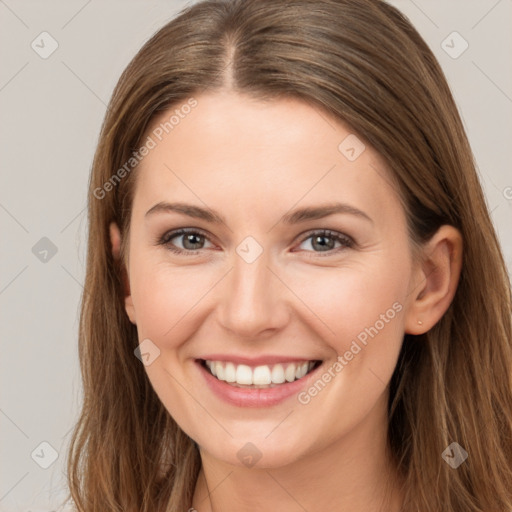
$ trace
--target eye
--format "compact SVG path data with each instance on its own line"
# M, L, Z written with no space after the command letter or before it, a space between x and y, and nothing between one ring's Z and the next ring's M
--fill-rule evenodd
M353 247L355 245L353 240L346 235L328 230L320 230L309 234L301 243L301 245L305 244L310 246L313 250L313 252L322 252L327 253L325 256L330 255L344 249ZM337 242L339 247L335 247Z
M194 255L199 254L200 250L207 248L204 243L208 243L213 246L204 232L196 228L186 228L167 232L157 241L158 245L162 245L172 252L179 254ZM340 233L328 230L319 230L309 234L306 238L303 239L300 245L307 244L314 250L306 249L306 252L313 252L320 256L328 256L355 245L354 241L349 237ZM178 246L174 240L180 241Z
M208 238L201 230L195 229L178 229L180 230L171 231L164 234L158 242L159 245L163 245L171 251L179 254L186 253L191 255L198 254L199 250L204 249L204 245ZM172 242L174 239L181 240L181 247Z

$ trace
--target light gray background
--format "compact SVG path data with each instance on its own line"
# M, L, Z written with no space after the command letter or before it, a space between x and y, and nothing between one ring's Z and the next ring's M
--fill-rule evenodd
M82 395L77 353L77 320L84 273L86 221L85 203L89 170L107 102L119 75L145 40L186 4L182 1L105 1L95 0L40 1L0 0L0 39L3 50L0 74L1 149L0 222L2 237L0 248L1 375L0 418L1 439L0 508L1 512L54 510L65 493L65 462L70 430L77 417ZM512 174L510 169L512 137L512 69L510 58L512 46L512 0L396 0L391 2L409 17L437 56L449 80L478 163L484 189L510 271L512 267ZM43 30L49 32L60 46L48 59L42 59L30 46ZM42 237L48 237L58 249L56 254L43 263L31 250ZM49 450L41 442L48 442L58 453L58 458L47 470L36 464L50 460ZM449 35L456 30L470 46L455 60L444 50L459 52L463 40Z

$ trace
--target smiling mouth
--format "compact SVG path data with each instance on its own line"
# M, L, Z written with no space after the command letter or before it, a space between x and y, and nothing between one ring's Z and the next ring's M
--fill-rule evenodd
M319 360L282 363L268 365L262 365L254 367L243 364L236 364L231 362L204 360L199 360L200 364L213 376L218 380L225 382L234 387L260 389L276 387L301 379L314 370L323 362Z

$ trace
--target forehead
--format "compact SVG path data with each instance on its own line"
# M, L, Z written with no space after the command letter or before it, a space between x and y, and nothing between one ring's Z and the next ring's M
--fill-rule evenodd
M381 158L370 146L366 145L343 123L334 119L320 109L292 97L264 102L238 94L226 92L194 96L195 106L191 108L182 108L187 102L174 106L154 120L146 136L151 138L154 146L139 165L134 208L150 207L161 200L189 200L194 203L203 202L217 209L237 211L240 207L264 216L265 212L286 211L299 201L302 206L329 201L345 201L376 214L397 205L398 199L389 174Z

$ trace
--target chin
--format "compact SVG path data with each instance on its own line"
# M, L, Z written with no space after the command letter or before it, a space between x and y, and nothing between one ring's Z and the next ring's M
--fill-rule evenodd
M273 433L267 438L260 433L248 434L243 437L237 437L231 438L222 444L214 443L210 440L203 444L198 443L201 449L205 451L214 458L232 466L262 469L273 469L283 467L296 462L306 455L307 449L303 441L299 443L290 442L290 439L286 432L281 432L280 436ZM298 436L303 439L306 436ZM269 438L275 435L274 439Z

